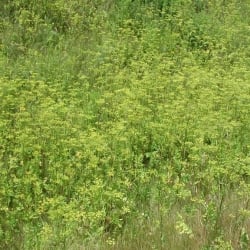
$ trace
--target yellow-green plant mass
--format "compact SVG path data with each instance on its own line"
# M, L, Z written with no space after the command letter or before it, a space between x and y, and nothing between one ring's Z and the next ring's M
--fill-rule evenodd
M56 0L52 1L2 0L0 4L0 249L56 249L60 250L101 249L133 250L140 249L174 250L199 249L207 250L220 249L249 249L250 219L250 2L246 0L94 0Z

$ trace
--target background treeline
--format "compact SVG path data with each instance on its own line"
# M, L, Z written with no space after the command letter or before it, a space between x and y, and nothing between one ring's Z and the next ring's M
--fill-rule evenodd
M246 0L122 0L57 0L51 1L11 0L0 0L0 249L7 249L200 249L249 249L250 217L250 70L250 2Z

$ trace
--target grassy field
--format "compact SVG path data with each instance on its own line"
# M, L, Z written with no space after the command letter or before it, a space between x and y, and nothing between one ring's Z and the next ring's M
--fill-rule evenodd
M80 250L197 250L246 250L250 248L250 36L250 4L248 0L235 1L209 0L122 0L71 0L40 1L22 0L15 1L5 0L0 3L0 249L47 250L51 249Z

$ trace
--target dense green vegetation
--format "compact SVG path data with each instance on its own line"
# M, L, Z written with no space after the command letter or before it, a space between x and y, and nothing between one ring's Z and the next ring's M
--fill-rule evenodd
M1 0L0 6L0 249L122 249L127 250L146 249L238 249L245 250L250 248L250 49L250 2L246 0L74 0L35 1L26 0Z

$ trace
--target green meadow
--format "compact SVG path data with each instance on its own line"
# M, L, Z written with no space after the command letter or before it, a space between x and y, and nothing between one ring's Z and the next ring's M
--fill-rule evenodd
M0 5L0 249L13 250L223 250L250 250L250 5L249 0L73 0L36 1L28 0L1 0Z

